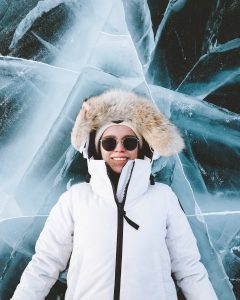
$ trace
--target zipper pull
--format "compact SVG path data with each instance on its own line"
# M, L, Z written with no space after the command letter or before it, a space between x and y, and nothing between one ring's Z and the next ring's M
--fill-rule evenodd
M134 229L138 230L140 226L126 216L126 212L124 210L124 218L127 222L127 223L133 227Z
M129 225L133 227L134 229L138 230L140 226L133 221L129 218L126 216L126 211L119 205L118 204L118 209L120 212L120 213Z

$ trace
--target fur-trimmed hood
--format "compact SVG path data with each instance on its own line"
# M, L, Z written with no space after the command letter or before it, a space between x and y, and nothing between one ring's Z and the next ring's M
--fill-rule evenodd
M87 151L90 132L98 129L108 123L121 120L127 122L140 133L156 154L163 156L170 156L176 154L182 150L184 146L183 140L176 127L161 113L158 110L150 100L131 92L113 89L114 90L109 90L98 96L92 97L85 101L77 117L71 136L71 141L74 148L81 152L84 152L84 147Z

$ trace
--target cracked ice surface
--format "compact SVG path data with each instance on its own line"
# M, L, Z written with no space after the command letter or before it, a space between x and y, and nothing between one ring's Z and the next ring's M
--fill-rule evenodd
M61 193L76 181L82 181L86 172L86 162L70 145L70 132L75 118L84 99L111 87L118 87L145 93L179 127L185 139L186 149L177 157L169 159L159 159L152 168L156 178L171 185L177 194L197 238L203 261L208 271L219 298L223 300L240 299L240 203L239 159L240 149L239 126L240 42L237 21L240 7L237 1L208 1L201 4L195 0L161 1L152 0L116 1L107 0L73 1L8 1L0 0L0 160L1 164L0 175L0 299L10 299L21 274L34 251L34 245L49 212ZM48 299L63 299L65 287L64 273L49 294Z

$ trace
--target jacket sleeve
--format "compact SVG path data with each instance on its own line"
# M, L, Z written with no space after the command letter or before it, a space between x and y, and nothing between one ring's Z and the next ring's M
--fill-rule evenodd
M171 191L170 193L168 210L166 243L170 254L172 271L179 287L180 287L184 295L187 300L201 300L203 299L214 300L218 299L208 277L206 269L200 261L200 255L197 247L196 240L186 217L180 206L176 195Z
M71 199L69 199L69 192L67 192L62 195L57 203L51 211L43 229L37 241L35 249L35 253L32 258L32 259L26 268L22 276L19 284L11 300L41 300L45 298L56 281L58 279L59 273L65 269L72 251L73 227L73 221L71 211Z

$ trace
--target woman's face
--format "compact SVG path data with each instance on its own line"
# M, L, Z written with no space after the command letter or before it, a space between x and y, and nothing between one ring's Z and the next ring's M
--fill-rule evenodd
M126 150L121 142L125 137L136 137L136 136L132 129L126 126L122 125L115 125L106 129L103 134L101 138L101 140L102 140L108 137L113 137L117 142L115 149L111 151L107 151L102 147L102 143L100 141L100 149L103 160L108 164L115 173L121 173L122 169L129 159L130 160L134 160L138 155L138 146L133 150L132 151Z

